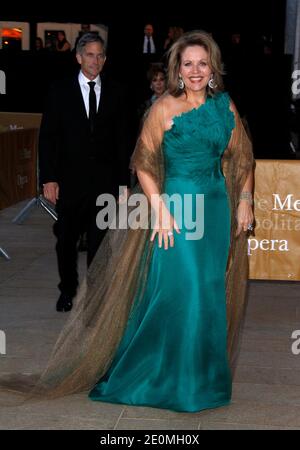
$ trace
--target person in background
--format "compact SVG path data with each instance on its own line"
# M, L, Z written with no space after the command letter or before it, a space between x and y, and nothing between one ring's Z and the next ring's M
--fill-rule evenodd
M163 48L164 52L167 52L171 47L176 40L180 37L181 37L184 32L183 28L178 26L170 26L168 31L168 35L164 43Z
M150 90L152 91L152 95L144 102L142 104L138 111L139 119L141 120L145 113L160 96L165 92L166 88L166 75L164 67L162 63L153 63L150 67L147 73L147 78L150 85Z
M47 36L45 39L45 45L44 50L47 52L51 52L56 51L56 39L54 39L54 36Z
M154 35L154 28L152 24L146 24L144 28L143 52L144 55L154 55L158 52L157 46L155 42Z
M69 51L71 50L71 46L69 42L67 41L66 36L64 31L58 31L57 35L56 50L60 52L64 52Z
M35 50L38 51L43 51L44 49L43 41L40 37L36 37L35 42Z

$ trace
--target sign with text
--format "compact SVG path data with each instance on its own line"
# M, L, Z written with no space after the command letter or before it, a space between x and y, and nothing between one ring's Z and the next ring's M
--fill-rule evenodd
M255 174L255 194L254 199L255 207L254 211L255 217L255 235L250 237L248 241L248 251L250 267L250 279L277 280L300 280L300 165L300 161L292 160L257 160Z

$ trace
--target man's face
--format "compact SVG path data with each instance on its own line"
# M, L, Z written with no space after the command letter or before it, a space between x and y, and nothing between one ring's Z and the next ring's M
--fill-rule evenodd
M144 32L147 37L151 37L153 34L153 26L151 24L147 24L144 29Z
M86 44L83 50L82 54L77 53L76 56L78 62L81 66L81 69L83 73L88 79L92 80L96 78L98 74L102 71L106 58L103 46L100 42L91 42Z

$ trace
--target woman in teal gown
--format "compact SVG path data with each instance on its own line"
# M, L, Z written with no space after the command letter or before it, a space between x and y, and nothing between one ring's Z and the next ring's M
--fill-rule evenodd
M147 406L190 412L226 405L230 402L232 381L227 352L227 335L225 275L230 245L231 216L229 198L221 165L222 156L229 143L236 125L234 108L228 95L222 91L221 65L218 47L208 34L201 32L194 32L185 35L172 47L169 60L169 93L152 107L144 127L156 134L161 126L162 131L159 138L164 160L164 174L163 193L170 195L177 194L182 201L182 211L171 203L168 209L171 226L165 230L160 222L152 236L153 250L145 287L141 298L137 295L123 336L109 368L90 392L89 397L95 401ZM246 231L253 221L251 206L252 174L249 174L244 185L238 212L239 228ZM159 191L153 179L142 170L137 170L140 183L148 199ZM194 231L187 222L187 217L192 218L195 226ZM190 201L184 201L188 193ZM163 245L159 246L159 237Z

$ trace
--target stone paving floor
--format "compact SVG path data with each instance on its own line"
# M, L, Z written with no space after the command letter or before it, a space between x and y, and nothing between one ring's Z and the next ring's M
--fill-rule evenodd
M251 281L249 287L249 299L240 355L234 380L232 404L227 407L195 413L180 413L152 408L117 405L90 401L85 393L55 400L8 408L3 406L0 411L0 429L46 429L149 430L254 429L300 429L300 356L292 353L292 331L300 329L300 282L273 282ZM43 210L35 208L21 226L10 222L27 202L23 202L0 212L0 245L11 257L9 262L0 256L0 329L6 333L6 354L0 355L0 374L24 371L33 373L41 368L46 362L57 335L68 315L55 312L55 305L58 295L57 284L58 280L52 230L53 219ZM85 268L85 253L80 253L80 270L83 275Z

